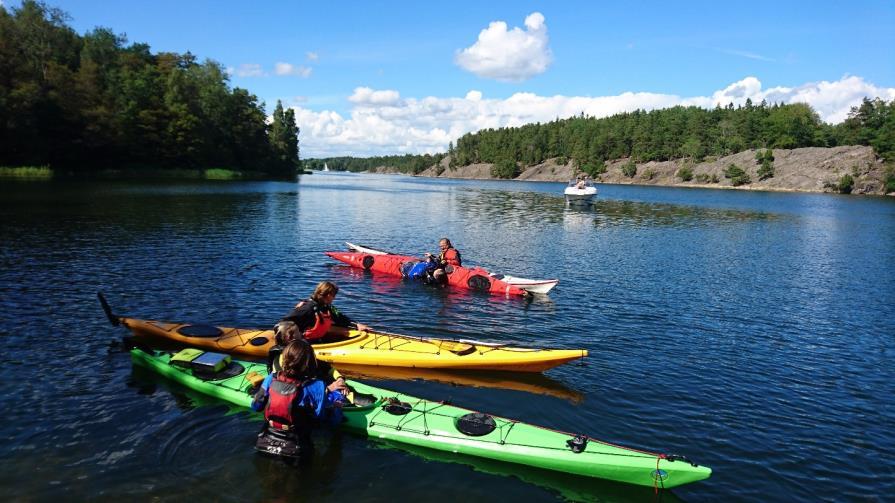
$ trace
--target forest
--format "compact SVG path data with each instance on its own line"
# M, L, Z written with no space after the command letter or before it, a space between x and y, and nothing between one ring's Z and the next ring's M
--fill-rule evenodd
M289 177L303 169L321 169L325 163L333 170L364 171L382 166L414 175L449 157L449 167L491 162L497 177L514 178L526 167L556 158L561 165L571 161L581 170L595 176L603 171L607 160L626 159L641 162L689 158L698 162L710 156L722 156L750 149L783 149L868 144L885 160L895 161L895 103L866 97L841 124L826 124L808 104L753 103L720 105L712 109L682 106L652 111L637 110L602 118L580 116L511 128L488 129L463 135L443 153L360 158L341 157L299 160L298 126L293 112L278 102L269 121L263 103L245 89L230 86L228 74L219 63L209 60L200 62L190 53L152 52L147 44L134 43L104 27L79 36L67 23L66 13L33 0L25 0L17 10L0 6L0 166L48 167L77 175L105 169L155 170L162 169L224 169L253 172L272 177Z
M67 25L68 16L62 11L31 0L24 1L18 9L9 10L0 4L0 166L45 166L76 175L106 169L225 169L252 172L274 177L292 176L299 167L298 129L293 112L278 103L270 123L258 98L244 89L230 87L228 75L219 63L209 60L200 63L192 53L152 53L146 44L132 42L106 28L97 28L81 37Z
M854 107L846 120L836 125L825 124L808 104L754 104L748 98L742 107L730 104L709 110L697 107L678 107L649 111L638 110L602 118L580 116L511 128L488 129L466 134L450 145L446 154L392 157L314 159L305 162L313 166L326 162L331 169L361 171L378 166L390 166L402 172L416 174L449 155L451 166L462 166L474 163L491 163L501 168L497 172L502 178L513 178L525 168L555 157L562 164L572 160L583 171L595 176L603 171L605 161L628 158L636 162L661 161L688 157L698 162L709 156L723 156L751 149L789 149L805 147L832 147L842 145L871 145L879 157L895 162L895 102L865 98L860 106Z

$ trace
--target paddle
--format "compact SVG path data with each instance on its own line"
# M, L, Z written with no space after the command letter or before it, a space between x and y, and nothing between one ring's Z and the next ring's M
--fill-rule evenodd
M120 317L113 314L110 306L106 300L102 292L97 292L97 295L102 307L102 308L110 322L114 326L120 326Z

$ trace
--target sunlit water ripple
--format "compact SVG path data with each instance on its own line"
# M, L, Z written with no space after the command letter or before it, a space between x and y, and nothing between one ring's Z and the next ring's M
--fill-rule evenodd
M336 432L315 432L316 465L299 471L253 455L258 417L199 396L136 368L117 342L123 332L108 325L94 297L104 290L117 310L133 316L243 326L268 326L325 278L342 286L337 304L346 312L382 330L426 336L486 339L519 344L584 348L592 352L585 365L564 365L540 377L520 378L512 390L457 384L438 374L419 381L372 377L377 385L648 450L680 453L714 468L711 479L674 492L689 501L883 500L895 487L893 335L895 331L895 203L893 199L617 186L604 186L593 208L566 208L559 183L440 180L331 173L305 176L298 182L129 182L3 183L0 187L0 317L3 412L0 481L8 499L117 499L128 496L166 500L235 500L300 499L390 501L402 495L437 501L466 500L654 500L653 491L425 451L411 451ZM342 249L346 240L411 254L433 251L441 236L450 236L467 262L520 276L561 278L551 295L520 299L430 288L347 268L323 256L323 250Z

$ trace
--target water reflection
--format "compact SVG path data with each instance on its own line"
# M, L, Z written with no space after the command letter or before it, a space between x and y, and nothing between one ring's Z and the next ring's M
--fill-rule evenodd
M772 221L780 219L781 215L758 211L704 207L675 204L652 203L605 199L598 198L591 206L565 206L562 196L535 192L517 192L479 189L459 192L456 200L464 218L470 221L485 220L499 221L509 233L517 228L540 227L561 223L569 230L579 230L585 227L672 227L676 228L691 227L705 227L757 221Z
M434 369L348 365L343 364L339 366L340 372L353 379L386 381L393 380L417 380L434 381L456 386L505 389L530 393L546 395L576 403L580 403L584 398L582 393L567 386L563 383L539 373L518 373L457 370L453 371Z

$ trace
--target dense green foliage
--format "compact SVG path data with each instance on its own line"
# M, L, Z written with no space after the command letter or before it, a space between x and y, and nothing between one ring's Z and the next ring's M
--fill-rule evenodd
M502 159L495 163L490 170L491 176L497 178L509 179L518 176L519 172L516 162L508 159Z
M633 178L637 172L637 164L632 160L630 160L624 164L621 169L622 173L629 178Z
M244 89L229 87L228 77L221 65L209 60L199 64L191 53L151 53L147 44L126 44L126 39L102 27L80 36L67 26L64 12L32 0L25 0L17 10L0 6L0 163L8 165L47 165L73 173L102 168L176 168L197 169L219 167L261 172L276 176L293 174L298 164L298 130L290 111L274 115L273 123L268 127L262 103Z
M648 112L639 110L598 119L581 115L544 124L537 123L515 128L488 129L465 135L450 145L451 167L477 163L495 163L502 159L514 159L523 167L538 164L555 157L561 165L570 159L583 171L593 175L605 167L604 160L630 158L635 162L660 161L685 158L701 161L710 156L719 157L750 149L765 149L762 176L773 176L773 148L829 147L841 145L872 145L878 154L889 160L895 160L895 103L865 99L861 106L854 108L846 121L836 126L822 122L812 108L805 104L754 104L748 99L744 106L729 105L708 110L696 107L676 107ZM414 163L405 156L399 165L382 163L389 158L377 157L373 165L389 165L406 172L419 172L406 169Z
M837 188L840 193L845 194L850 194L854 186L854 179L852 175L848 174L844 174L839 180Z
M895 192L895 168L890 166L887 170L884 181L884 192L887 194Z
M748 174L741 168L735 164L731 163L724 171L724 177L730 179L733 186L738 186L751 183L751 180Z
M325 164L330 170L358 172L368 171L380 167L389 167L404 173L416 174L430 167L444 158L444 154L428 155L430 154L418 155L407 154L400 156L382 156L362 158L349 156L325 158L315 158L302 161L303 169L322 170Z
M688 166L686 166L679 169L676 174L682 181L687 182L691 181L693 179L694 175L692 168Z
M756 159L761 165L757 171L759 181L774 177L774 171L773 164L774 158L772 149L768 149L763 151L758 151L756 154Z
M889 161L895 161L895 99L890 104L878 99L872 100L865 98L859 107L854 107L846 120L836 128L839 144L849 144L872 145L879 156Z

